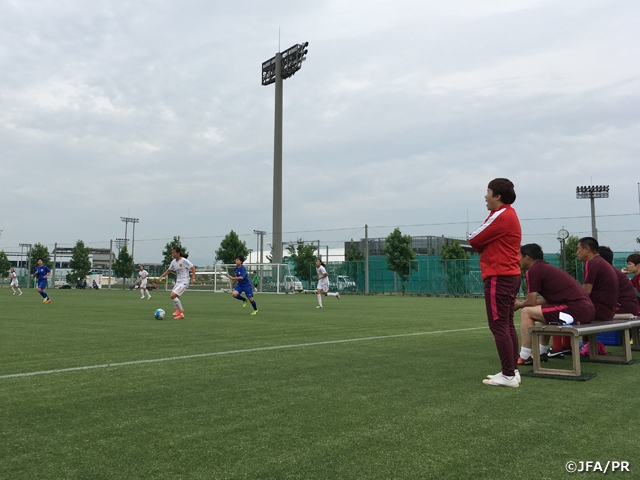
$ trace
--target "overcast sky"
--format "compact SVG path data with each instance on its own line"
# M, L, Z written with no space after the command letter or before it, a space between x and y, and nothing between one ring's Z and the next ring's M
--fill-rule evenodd
M562 226L580 237L591 233L589 201L575 199L576 185L610 185L610 198L595 201L600 242L618 251L638 250L640 161L640 3L636 0L449 0L220 1L216 0L81 1L0 0L0 155L2 194L0 250L20 251L19 243L71 246L80 238L92 247L109 247L109 240L125 236L121 216L137 217L135 257L140 262L160 262L163 245L178 234L197 265L211 264L222 237L233 229L255 250L255 229L268 231L265 242L271 240L274 107L274 86L261 86L261 62L297 43L309 42L307 61L295 76L284 81L283 240L318 240L334 249L350 238L360 239L368 223L371 237L386 237L396 225L407 234L463 237L486 218L484 198L489 180L508 176L515 184L525 243L539 242L547 252L558 251L557 232Z

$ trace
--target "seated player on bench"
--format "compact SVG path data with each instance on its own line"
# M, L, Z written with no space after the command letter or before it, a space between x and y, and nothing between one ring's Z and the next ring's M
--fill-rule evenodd
M632 314L637 317L639 308L634 286L624 273L613 267L613 261L614 255L612 250L608 247L604 246L600 246L598 250L601 257L611 265L618 278L619 286L617 300L616 314Z
M570 275L545 261L541 247L536 244L528 244L521 247L521 268L526 271L527 297L524 301L516 301L514 306L515 310L522 309L520 326L522 347L518 361L518 365L528 365L533 363L531 356L532 339L527 330L538 322L549 324L570 324L577 323L584 324L592 322L595 316L595 309L588 295L579 283ZM549 336L541 336L540 353L540 361L547 361Z

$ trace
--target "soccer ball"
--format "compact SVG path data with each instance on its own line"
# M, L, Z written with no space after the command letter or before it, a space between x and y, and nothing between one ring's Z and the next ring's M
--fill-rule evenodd
M165 317L165 311L162 309L157 309L154 313L154 315L155 319L160 320L164 319Z

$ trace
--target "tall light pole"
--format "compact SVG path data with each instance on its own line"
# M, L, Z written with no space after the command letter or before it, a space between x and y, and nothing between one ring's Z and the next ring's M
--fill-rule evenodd
M591 207L592 238L598 239L595 214L595 198L609 198L609 186L601 185L599 186L580 186L576 187L576 199L590 199Z
M266 231L256 230L254 230L254 233L257 234L258 239L257 237L258 242L257 249L260 253L260 262L258 263L262 264L263 262L263 244L264 236L266 233Z
M121 221L126 223L125 224L125 243L127 240L127 231L128 223L132 223L133 225L133 232L132 249L131 253L132 261L134 257L135 239L135 224L140 222L138 218L125 217L121 217Z
M21 248L21 258L22 256L22 251L23 247L27 249L27 260L28 265L27 270L28 268L27 275L27 279L29 279L29 276L31 272L31 256L30 258L32 244L22 243L18 244ZM27 288L29 288L29 281L27 281ZM23 267L24 269L24 264Z
M273 198L272 263L281 263L283 254L282 245L282 109L283 80L293 76L301 67L302 63L306 58L308 42L290 47L284 52L279 52L273 57L262 64L262 85L264 86L275 83L275 115L274 138L274 165Z

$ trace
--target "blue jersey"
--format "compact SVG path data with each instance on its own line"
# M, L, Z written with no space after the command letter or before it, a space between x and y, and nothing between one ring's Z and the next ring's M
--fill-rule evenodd
M242 279L238 280L238 285L241 286L250 286L251 284L250 279L249 281L247 274L246 269L243 264L239 267L235 267L235 276L238 277L243 277Z
M34 269L33 274L36 275L39 282L45 279L47 275L47 274L52 271L45 265L41 265L43 266L38 266Z

